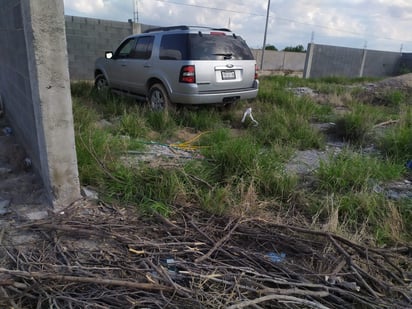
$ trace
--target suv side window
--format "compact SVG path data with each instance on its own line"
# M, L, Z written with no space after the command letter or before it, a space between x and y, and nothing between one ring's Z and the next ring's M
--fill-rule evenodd
M167 35L163 35L161 41L160 45L159 58L162 60L187 60L188 58L187 54L188 44L188 34L169 34Z
M129 58L130 53L135 46L136 44L136 40L135 38L131 38L122 43L116 51L114 57L116 59L120 58L124 59L125 58Z
M152 36L143 36L145 37L141 37L137 38L137 43L135 47L131 52L130 54L130 58L137 59L150 59L152 53L154 37Z

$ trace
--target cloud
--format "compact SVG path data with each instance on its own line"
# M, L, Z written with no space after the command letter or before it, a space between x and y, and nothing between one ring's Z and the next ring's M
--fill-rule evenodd
M271 0L270 16L266 43L281 48L287 46L306 45L311 39L314 32L315 43L337 45L362 48L366 40L372 48L387 50L399 50L400 43L404 43L405 49L412 48L412 37L410 31L412 24L412 3L408 0L334 0L301 0L297 1L283 0ZM268 0L151 0L138 0L139 22L158 26L179 25L183 24L192 25L223 27L229 27L240 35L253 47L258 47L262 45L265 25ZM133 17L133 0L65 0L66 14L125 21Z
M88 14L92 14L96 12L96 11L100 11L104 9L106 3L102 0L74 0L68 1L70 0L65 0L64 3L66 8L69 8L74 10L80 13Z

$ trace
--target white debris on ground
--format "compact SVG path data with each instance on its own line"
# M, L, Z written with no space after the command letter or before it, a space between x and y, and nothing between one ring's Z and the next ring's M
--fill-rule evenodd
M166 145L154 143L146 146L144 150L132 151L134 150L129 151L124 155L120 157L121 162L127 166L132 167L138 167L140 163L149 163L152 167L157 166L173 166L180 165L188 160L195 159L204 159L198 152L180 149L177 147L173 147L169 145Z
M254 126L258 126L259 124L254 118L252 114L252 108L250 107L245 110L247 111L245 111L241 121L243 124L248 116L249 116L249 117L254 124Z
M318 94L318 92L308 87L298 87L294 88L288 88L286 89L294 93L295 95L300 96L306 95L310 96L314 96Z

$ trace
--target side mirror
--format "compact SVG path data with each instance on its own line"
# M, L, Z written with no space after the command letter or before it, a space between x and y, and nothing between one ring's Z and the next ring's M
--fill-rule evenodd
M109 51L106 51L105 54L105 58L107 59L111 59L113 56L113 52Z

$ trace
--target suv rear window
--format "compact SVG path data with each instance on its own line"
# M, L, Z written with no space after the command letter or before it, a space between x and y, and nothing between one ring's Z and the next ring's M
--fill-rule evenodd
M230 36L218 33L216 34L168 34L162 36L159 58L163 60L222 60L226 59L245 60L254 60L254 57L246 43L240 36Z

